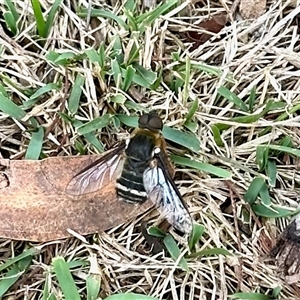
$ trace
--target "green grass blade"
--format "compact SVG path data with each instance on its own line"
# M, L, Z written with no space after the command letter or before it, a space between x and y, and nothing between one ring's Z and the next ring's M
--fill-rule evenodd
M221 134L219 129L218 126L214 125L212 125L211 128L214 138L214 139L216 143L219 147L223 147L224 145L224 143L221 137Z
M26 116L26 113L22 109L9 99L5 97L1 92L0 95L0 110L4 113L8 114L9 116L18 120L20 120Z
M83 135L84 134L89 133L93 131L98 130L108 125L111 121L113 117L112 115L108 114L105 115L100 117L99 117L91 121L84 124L77 129L78 133Z
M126 74L125 72L124 80L122 85L122 89L123 91L127 91L130 87L133 80L133 78L135 74L136 70L131 66L128 66L126 69Z
M236 95L232 92L226 88L222 86L218 89L218 94L219 94L225 98L229 101L233 103L238 107L242 109L243 111L248 112L249 110L247 106L243 101L242 99L241 99Z
M55 0L55 1L52 6L50 10L49 14L46 21L45 27L46 33L46 38L49 34L55 17L55 15L59 8L62 1L63 0Z
M46 24L46 23L43 16L40 1L38 0L31 0L32 5L36 22L37 29L38 33L41 37L45 38L47 37Z
M26 256L20 260L7 272L5 276L1 278L0 283L0 297L4 296L5 293L14 285L27 269L31 263L33 257L31 256Z
M90 133L83 134L84 138L90 143L101 153L104 151L104 147L103 145L95 135L93 132L88 132ZM76 120L72 123L73 125L73 126L77 128L83 125L82 121Z
M205 227L203 225L195 224L193 226L192 234L189 239L189 249L192 250L193 250L195 246L199 241L205 230Z
M3 16L7 25L7 26L13 34L14 35L18 34L17 33L17 24L15 19L14 18L13 14L9 11L8 11L4 13Z
M97 300L100 291L101 281L101 275L99 274L89 274L86 280L87 298L87 300Z
M24 251L24 252L17 256L13 258L8 259L6 262L1 264L0 267L0 271L2 271L6 269L12 265L16 263L25 258L33 256L39 253L39 252L40 251L35 248L31 248L29 249Z
M196 258L204 256L209 256L220 255L229 256L233 254L229 252L229 251L223 248L215 248L211 249L207 249L194 253L191 254L186 257L189 258Z
M187 114L185 117L185 122L191 121L191 120L193 117L199 106L199 100L197 99L193 101Z
M171 155L170 158L174 163L180 165L189 167L208 173L212 174L218 177L219 178L225 178L230 179L232 176L231 172L228 171L218 167L205 163L200 162L186 157L183 157L175 155Z
M236 294L229 295L230 300L231 299L248 300L271 300L270 296L264 294L258 293L234 293Z
M82 92L82 87L84 83L85 79L85 77L78 73L75 80L74 84L72 88L71 95L70 94L68 105L70 113L73 115L77 112L79 105L80 100Z
M54 257L52 261L53 269L55 273L63 293L66 300L80 300L80 297L73 278L70 271L68 266L63 257Z
M181 252L172 236L168 234L164 239L164 244L166 247L172 258L176 261L180 257L181 253ZM189 270L187 262L184 257L182 257L179 262L178 264L183 270L187 271Z
M133 67L135 68L137 72L136 77L138 73L142 79L143 78L147 83L148 85L149 86L153 84L154 84L157 78L157 73L152 71L153 70L148 70L143 67L137 63L132 63Z
M277 145L261 145L257 147L266 147L270 149L275 150L286 153L299 157L300 157L300 150L293 148L285 146Z
M196 153L200 151L200 143L197 137L193 134L188 133L166 126L164 126L162 132L165 138L168 140L176 143Z
M19 18L19 15L16 8L14 4L11 0L5 0L5 2L7 6L12 14L15 21L16 24Z
M166 233L162 230L159 228L155 226L152 226L147 229L148 234L156 237L164 238L166 235Z
M299 213L300 210L299 209L295 210L288 209L281 207L273 205L271 206L273 207L267 207L262 204L256 204L251 206L254 213L258 216L269 218L280 218L285 217L292 216L298 213Z
M261 199L262 204L268 207L269 206L271 205L271 199L269 193L267 184L264 181L264 185L263 183L262 187L259 192L259 195Z
M267 167L267 173L269 177L269 184L271 187L275 187L276 185L277 169L276 164L274 160L268 160Z
M245 201L246 201L251 205L254 203L265 182L263 178L259 177L257 177L253 179L247 191L244 196Z
M61 87L61 85L54 83L50 83L38 89L35 93L30 96L29 100L23 103L23 107L27 109L28 108L29 108L33 105L38 101L40 96L42 96L42 95L55 90L59 90Z
M101 17L105 19L111 19L115 21L118 25L124 28L128 27L127 26L126 24L121 18L114 14L109 11L101 9L92 9L91 12L90 16L93 17ZM78 13L78 16L82 18L86 18L88 13L88 9L84 8L81 8Z
M44 130L42 126L40 126L36 131L32 133L31 139L26 152L25 159L31 160L35 160L39 159L42 148L44 135Z
M138 17L136 22L138 23L142 23L139 26L139 31L142 32L144 31L145 27L150 25L159 17L163 15L168 12L171 8L173 6L177 4L179 2L176 0L170 0L163 3L165 4L159 5L154 9L149 12L145 13Z

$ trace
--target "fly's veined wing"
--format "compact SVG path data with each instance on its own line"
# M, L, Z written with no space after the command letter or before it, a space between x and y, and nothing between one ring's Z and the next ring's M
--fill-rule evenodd
M77 196L85 194L94 192L104 187L117 178L121 172L123 168L125 157L123 151L125 148L125 142L114 149L86 168L81 171L71 179L65 191L69 194Z
M168 176L164 170L158 166L150 167L146 169L143 175L144 186L150 200L155 204L157 208L160 212L168 221L172 225L177 229L184 233L190 233L192 229L192 220L188 212L183 203L182 198L179 192L171 178L168 178Z

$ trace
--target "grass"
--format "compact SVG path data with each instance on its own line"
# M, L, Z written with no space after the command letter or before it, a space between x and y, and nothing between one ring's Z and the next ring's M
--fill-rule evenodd
M291 1L276 1L268 4L266 12L256 20L238 20L230 24L204 44L192 49L187 34L209 15L228 12L232 2L207 1L190 5L188 1L181 3L174 0L166 1L150 9L140 6L136 1L110 2L92 1L91 9L85 1L79 6L79 1L31 1L7 0L0 3L0 156L12 159L40 159L53 156L102 153L115 143L119 136L137 125L137 114L157 108L165 124L163 133L168 143L168 151L176 167L176 182L197 225L188 241L172 230L167 234L157 227L158 212L152 210L104 233L86 237L77 235L69 239L42 244L1 239L0 254L1 265L0 296L4 299L111 299L299 299L299 283L289 285L268 255L275 240L297 210L299 195L299 73L297 63L293 58L299 51L297 20L300 8ZM165 253L151 254L141 231L141 223L146 220L153 225L148 231L157 237L165 249Z

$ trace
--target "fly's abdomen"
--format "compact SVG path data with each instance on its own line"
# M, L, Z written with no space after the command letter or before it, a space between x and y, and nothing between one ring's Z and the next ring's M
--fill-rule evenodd
M127 202L136 203L141 203L147 200L147 194L144 187L143 178L143 174L147 166L147 162L136 161L132 162L130 157L128 157L125 162L121 176L117 179L117 183L116 187L117 195L123 200Z

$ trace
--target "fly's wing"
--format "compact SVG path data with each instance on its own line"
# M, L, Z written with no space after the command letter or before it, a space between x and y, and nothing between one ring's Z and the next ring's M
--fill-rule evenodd
M121 172L122 171L125 158L124 151L126 144L124 140L120 145L116 147L107 154L105 154L99 159L81 171L73 177L67 186L66 191L69 194L77 196L94 192L108 185L111 181L116 179Z
M192 229L192 220L184 204L181 196L175 184L172 179L169 175L164 169L163 164L158 157L157 161L157 165L153 167L148 167L143 174L144 186L150 200L155 204L157 208L163 216L165 216L169 223L175 227L175 228L184 233L190 233Z

